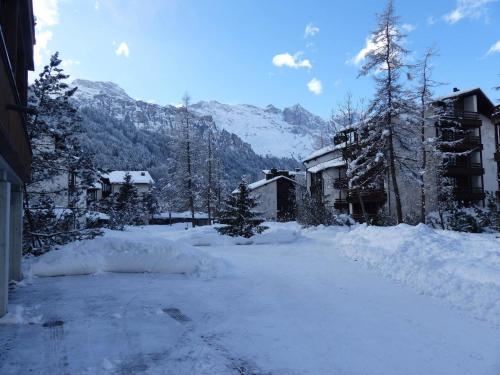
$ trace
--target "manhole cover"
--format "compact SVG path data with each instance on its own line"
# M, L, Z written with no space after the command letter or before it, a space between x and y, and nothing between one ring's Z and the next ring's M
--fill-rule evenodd
M161 309L171 317L176 320L182 323L188 322L192 321L189 317L185 315L177 308L163 308L165 309Z

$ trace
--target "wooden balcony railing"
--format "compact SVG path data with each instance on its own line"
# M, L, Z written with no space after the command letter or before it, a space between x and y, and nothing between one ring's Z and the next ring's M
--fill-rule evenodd
M446 164L446 169L445 176L452 177L472 175L475 176L484 175L484 169L481 165L481 163L473 162L448 161Z
M347 177L342 177L340 178L336 178L334 181L333 185L335 189L339 190L343 190L347 189L348 185L348 181Z
M463 201L477 201L485 199L485 193L482 187L465 187L463 188L455 188L453 192L454 195L456 200Z
M383 190L367 190L362 192L355 191L351 191L348 193L347 200L349 203L353 203L355 204L359 203L359 195L361 195L363 202L377 202L381 203L387 201L387 193Z
M349 204L347 200L343 199L335 199L334 204L334 208L338 210L345 210L349 208Z
M466 127L481 127L482 123L479 113L470 111L450 111L442 115L442 119L451 121L456 122L461 126Z

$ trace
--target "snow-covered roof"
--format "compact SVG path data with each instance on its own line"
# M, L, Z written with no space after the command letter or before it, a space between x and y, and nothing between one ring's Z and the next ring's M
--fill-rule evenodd
M303 162L307 162L327 154L334 151L342 149L347 145L344 141L343 143L335 145L333 144L322 148L310 154Z
M131 176L132 183L141 184L154 184L154 181L148 171L113 171L109 173L101 176L108 178L111 184L121 184L124 182L125 176L128 172Z
M474 88L472 88L464 90L460 90L446 95L441 96L436 99L438 101L455 98L460 96L464 96L472 93L476 91L483 91L478 87Z
M268 180L264 179L248 184L248 189L250 190L254 190L260 187L264 186L268 184L276 181L283 178L291 182L295 183L295 181L285 176L278 176ZM239 192L239 187L232 192L232 194L235 194Z
M317 173L324 170L332 168L342 167L346 165L346 162L340 157L335 159L318 164L308 169L308 172L313 173Z

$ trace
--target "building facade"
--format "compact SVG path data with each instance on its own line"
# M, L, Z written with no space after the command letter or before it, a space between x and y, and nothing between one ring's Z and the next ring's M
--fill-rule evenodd
M0 317L7 313L8 291L8 285L10 280L18 281L22 279L21 268L22 246L22 185L30 179L32 154L26 128L25 113L27 102L28 78L28 71L34 69L33 56L33 46L35 42L34 31L34 18L31 0L0 0L0 181Z
M437 172L443 167L441 158L437 157L432 140L441 139L440 149L450 157L446 160L444 176L451 180L453 193L452 197L460 206L486 206L486 195L496 195L500 203L499 183L500 159L500 106L494 107L491 101L480 88L462 91L458 90L435 101L428 112L425 130L427 166L424 174L426 214L437 211L439 199L437 188L440 176ZM336 134L331 145L314 152L303 162L307 172L307 188L311 195L321 198L326 207L341 213L350 213L356 221L371 220L381 214L391 223L395 217L395 200L390 179L386 177L377 188L358 190L352 189L349 184L346 162L358 148L358 138L362 137L356 124L344 128ZM404 217L406 222L415 222L420 218L421 202L421 190L417 179L408 178L402 170L397 168L396 175L400 191ZM405 156L407 160L414 160L415 170L420 166L422 156L420 150L408 150L395 143L396 152Z
M295 209L296 193L295 185L303 172L272 169L270 170L263 170L264 178L248 185L251 196L255 199L257 204L256 211L265 219L271 221L287 221L294 220L296 215ZM238 193L238 188L232 193L234 194Z

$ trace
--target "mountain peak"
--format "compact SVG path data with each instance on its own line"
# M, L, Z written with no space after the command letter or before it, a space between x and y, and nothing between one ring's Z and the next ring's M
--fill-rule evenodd
M97 81L93 81L81 79L76 79L70 84L78 89L76 93L79 97L85 96L91 98L97 95L102 94L117 98L124 100L133 100L125 91L125 90L115 83L111 82Z

